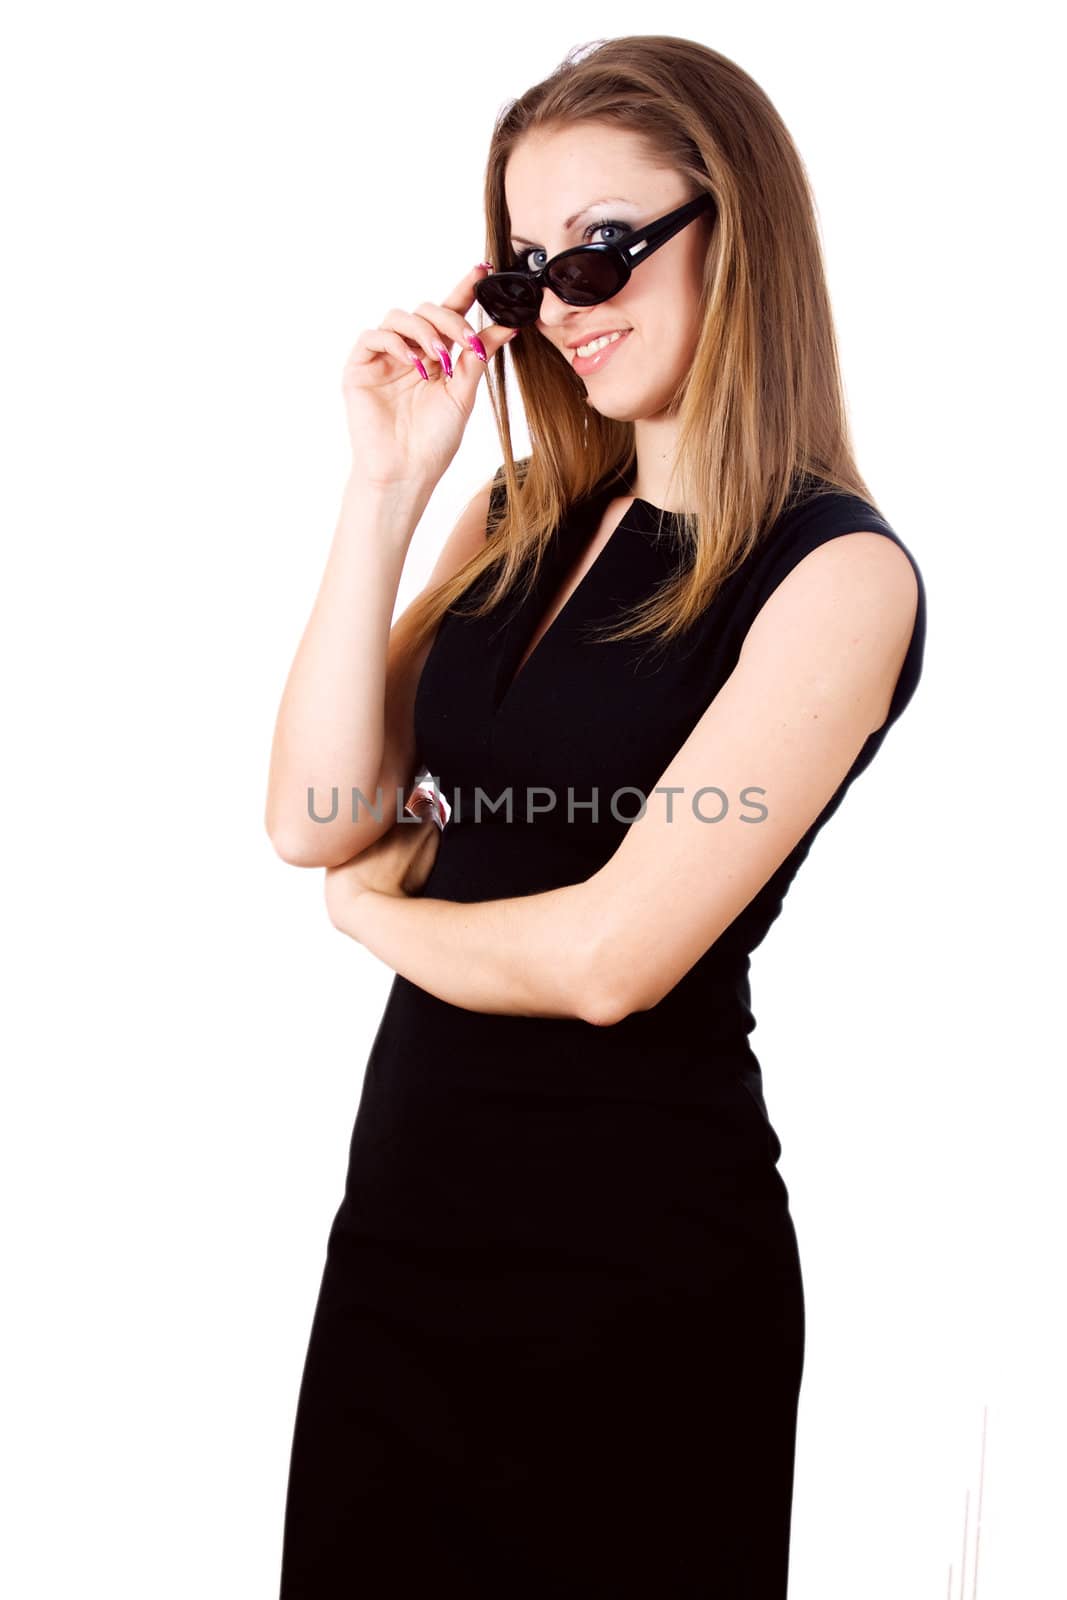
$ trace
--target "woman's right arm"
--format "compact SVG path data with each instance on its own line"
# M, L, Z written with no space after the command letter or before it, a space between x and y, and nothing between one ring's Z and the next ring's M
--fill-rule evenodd
M379 326L362 331L345 365L342 383L353 461L323 580L285 685L272 745L265 826L278 854L296 866L334 866L352 858L396 823L397 787L409 788L414 776L414 692L432 639L413 651L407 610L389 630L409 542L434 489L456 454L474 405L481 374L517 330L496 323L477 334L467 319L486 262L466 273L440 303L423 302L414 312L392 309ZM429 581L432 587L464 566L486 537L491 484L471 501L444 547ZM372 815L382 786L382 820ZM337 818L317 823L312 816L331 817L337 792ZM463 346L453 361L451 347Z
M396 823L397 788L408 791L415 771L414 699L421 671L433 642L432 633L414 650L409 638L410 605L390 629L402 568L412 534L434 488L375 488L353 473L347 484L323 580L285 685L273 739L265 824L278 855L294 865L323 867L344 862L365 849ZM471 499L443 547L425 588L432 588L458 571L485 542L492 479ZM337 789L336 820L316 822L309 811L308 791L313 789L315 814L329 817ZM367 800L357 802L354 822L352 796L357 788ZM373 816L381 787L381 820Z

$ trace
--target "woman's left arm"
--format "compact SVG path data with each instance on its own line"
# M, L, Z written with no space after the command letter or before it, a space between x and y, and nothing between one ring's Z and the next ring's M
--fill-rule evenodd
M574 1016L595 1024L612 1024L634 1011L648 1010L670 991L767 882L835 794L870 734L884 723L913 631L919 597L914 571L905 553L883 534L858 532L835 536L804 557L772 593L747 632L736 667L658 781L644 815L631 824L614 856L586 881L541 893L469 904L408 895L395 884L372 887L374 847L351 864L328 870L328 901L333 922L403 976L447 1002L472 1010L519 1015ZM722 791L729 810L716 821Z

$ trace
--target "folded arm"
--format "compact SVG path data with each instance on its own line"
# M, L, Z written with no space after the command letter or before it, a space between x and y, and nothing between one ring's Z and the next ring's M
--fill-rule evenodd
M608 863L582 883L542 893L469 904L366 890L347 903L336 924L409 980L454 1005L483 1012L574 1017L604 1025L653 1006L670 991L761 889L833 797L871 733L884 723L913 631L919 596L914 571L904 551L880 533L856 532L831 539L803 558L764 604L748 632L735 669L658 780L644 815L633 823Z

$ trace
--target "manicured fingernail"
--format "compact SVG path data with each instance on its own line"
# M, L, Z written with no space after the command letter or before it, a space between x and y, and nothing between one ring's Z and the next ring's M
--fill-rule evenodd
M495 270L492 263L488 261L484 261L477 264L475 270L484 269L491 271Z
M416 365L422 378L428 379L428 374L420 358L409 352L411 361Z
M487 361L487 355L483 343L477 335L472 334L467 336L467 341L469 346L479 359L486 363Z
M453 375L453 370L450 356L448 350L442 345L435 344L434 347L439 354L443 368L450 379Z

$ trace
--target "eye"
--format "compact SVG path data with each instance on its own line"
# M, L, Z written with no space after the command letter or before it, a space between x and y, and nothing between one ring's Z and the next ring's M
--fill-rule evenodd
M520 251L516 252L511 263L511 270L516 271L536 272L545 265L548 258L543 248L532 248L524 252ZM594 241L588 235L598 233L605 229L615 230L618 237L632 231L632 224L605 220L588 224L583 231L582 243L598 242L613 243L613 239ZM535 261L534 257L544 257L542 261Z

